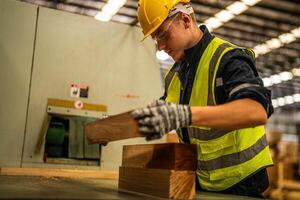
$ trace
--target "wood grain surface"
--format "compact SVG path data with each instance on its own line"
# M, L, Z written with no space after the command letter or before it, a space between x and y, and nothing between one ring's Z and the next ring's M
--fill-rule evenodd
M52 177L57 177L78 178L85 178L106 179L111 179L115 180L118 179L118 172L116 171L94 170L80 169L76 169L76 167L73 168L75 169L47 168L21 168L5 167L1 167L0 170L0 175L17 176L31 176Z
M195 192L195 171L181 171L162 169L150 169L144 168L124 167L120 167L119 172L119 189L137 192L156 196L165 198L178 199L193 199Z
M188 170L195 171L197 168L197 149L196 145L189 144L169 143L162 144L149 144L131 145L127 145L123 146L122 167L130 167L153 168L159 169Z
M116 115L103 119L94 122L88 123L85 127L85 133L87 137L89 144L93 144L97 143L101 144L105 144L109 142L119 140L137 137L143 137L143 135L139 132L137 123L130 114L132 112L128 112Z

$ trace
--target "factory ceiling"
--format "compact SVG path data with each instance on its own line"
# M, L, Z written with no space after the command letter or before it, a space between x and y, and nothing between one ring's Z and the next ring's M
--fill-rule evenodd
M191 0L194 9L196 14L196 18L199 23L208 22L205 24L211 24L211 29L214 34L231 42L241 46L253 48L257 54L257 67L260 74L264 79L265 84L272 90L272 94L273 102L277 110L283 111L300 110L300 0L243 0L239 1L229 0ZM20 0L27 2L43 6L94 17L97 15L108 2L107 0ZM128 24L134 26L138 26L137 13L138 0L124 0L123 4L111 18L111 21ZM231 16L226 20L228 13L220 13L220 11L229 10L242 1L247 7L237 11L232 11ZM216 19L223 19L216 22Z

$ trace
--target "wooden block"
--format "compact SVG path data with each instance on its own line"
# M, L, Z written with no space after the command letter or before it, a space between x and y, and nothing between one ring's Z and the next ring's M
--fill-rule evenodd
M195 171L197 168L197 149L196 145L189 144L169 143L162 144L149 144L133 145L129 145L123 146L122 167L133 167L150 168L163 169L184 170L188 170Z
M142 168L124 167L120 167L119 172L119 189L131 191L165 198L178 199L193 199L195 192L195 171L183 171L160 169L150 169Z
M130 112L120 114L116 115L103 119L94 122L88 123L85 127L85 133L88 139L89 144L93 144L97 143L101 144L105 144L112 141L131 138L138 137L142 137L143 135L139 132L137 123L133 118L130 113Z

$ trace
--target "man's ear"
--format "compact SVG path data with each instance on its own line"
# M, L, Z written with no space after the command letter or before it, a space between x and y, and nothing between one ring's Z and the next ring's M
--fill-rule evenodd
M191 24L191 16L187 14L183 13L182 14L182 19L184 23L185 29L189 28Z

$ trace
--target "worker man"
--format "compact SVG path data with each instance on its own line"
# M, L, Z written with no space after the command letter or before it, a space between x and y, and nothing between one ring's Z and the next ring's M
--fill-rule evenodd
M198 153L197 158L198 162L197 181L201 190L212 191L241 195L260 197L269 185L266 168L273 164L267 143L264 126L268 118L273 112L270 91L264 87L255 67L253 50L236 46L211 34L204 25L198 27L193 10L188 0L139 0L138 9L138 18L145 38L151 36L157 46L158 50L163 50L174 59L175 63L167 73L165 80L165 92L163 97L145 108L135 110L132 114L139 124L139 130L148 135L147 140L162 137L166 132L176 129L181 143L197 144Z

